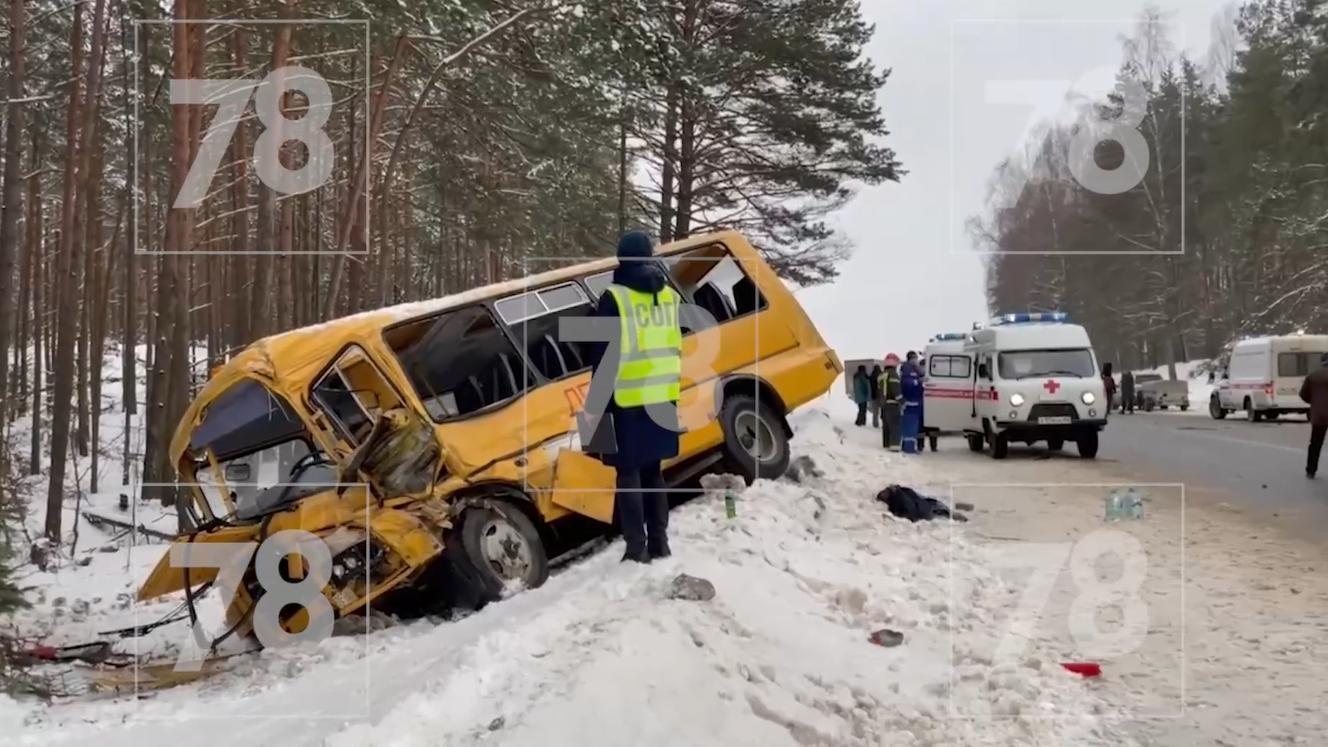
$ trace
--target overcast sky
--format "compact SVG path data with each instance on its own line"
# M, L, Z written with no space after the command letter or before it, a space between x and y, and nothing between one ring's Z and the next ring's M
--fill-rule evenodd
M1121 61L1121 37L1129 33L1146 0L862 0L863 12L877 30L868 52L874 62L894 69L880 97L891 133L889 141L908 172L900 182L864 189L833 221L855 245L854 256L841 266L842 277L832 285L801 290L798 295L832 346L845 358L876 357L920 347L935 333L968 330L973 322L987 319L982 256L975 252L962 224L981 210L993 167L1016 150L1035 109L1054 113L1069 86L1028 85L1017 81L1076 81L1097 68L1117 68ZM1153 4L1167 15L1174 43L1199 61L1206 57L1213 19L1228 5L1228 0L1159 0ZM1001 98L1020 98L1019 90L1036 87L1062 91L1026 105L999 103Z

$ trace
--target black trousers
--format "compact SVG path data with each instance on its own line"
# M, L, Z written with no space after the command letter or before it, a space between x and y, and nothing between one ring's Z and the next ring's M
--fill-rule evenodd
M858 412L855 422L855 425L862 426L866 424L867 412L867 402L857 402Z
M1325 435L1328 434L1328 425L1311 425L1311 436L1308 448L1306 467L1307 473L1316 475L1321 452L1325 439Z
M896 401L887 401L881 405L881 414L882 442L884 448L899 448L901 433L901 416L900 403Z
M656 461L634 469L618 468L616 478L616 494L614 510L617 524L626 544L626 551L630 556L644 553L649 549L657 553L668 548L667 533L669 505L661 473L660 463Z

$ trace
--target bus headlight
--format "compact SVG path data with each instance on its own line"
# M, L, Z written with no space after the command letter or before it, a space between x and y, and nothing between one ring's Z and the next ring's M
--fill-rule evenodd
M1088 405L1092 405L1096 400L1095 396L1092 392L1086 391L1081 394L1081 399L1084 404Z
M1009 398L1009 403L1015 407L1019 407L1023 405L1025 401L1025 399L1021 393L1015 392Z

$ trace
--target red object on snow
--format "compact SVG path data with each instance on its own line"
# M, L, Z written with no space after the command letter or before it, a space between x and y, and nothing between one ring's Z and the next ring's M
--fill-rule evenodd
M35 659L44 660L55 660L57 653L57 649L53 646L39 644L31 647L24 653Z
M1101 673L1101 668L1099 664L1094 662L1071 662L1067 663L1062 663L1062 667L1071 672L1086 677L1098 677Z

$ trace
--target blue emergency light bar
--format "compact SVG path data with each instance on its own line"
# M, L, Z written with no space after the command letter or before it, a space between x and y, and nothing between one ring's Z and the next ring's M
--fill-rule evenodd
M1026 323L1062 323L1068 321L1068 315L1063 312L1023 312L1021 313L1012 313L1001 315L992 320L992 324L997 325Z
M957 341L966 340L968 336L968 333L942 333L934 336L931 340L936 342L945 341Z

